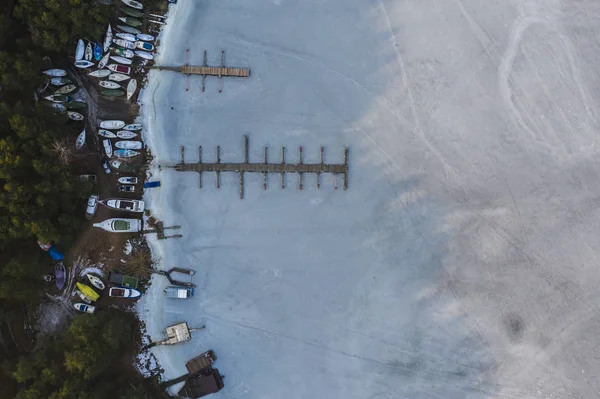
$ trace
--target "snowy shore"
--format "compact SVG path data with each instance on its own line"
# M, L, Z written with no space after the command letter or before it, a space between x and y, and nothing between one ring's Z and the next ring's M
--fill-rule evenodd
M158 277L138 307L150 335L159 339L167 325L180 321L207 327L186 344L153 349L168 379L185 373L185 361L210 348L219 356L215 365L226 377L225 388L215 398L409 398L594 397L600 388L596 375L595 304L600 275L593 263L600 256L596 227L600 226L598 174L598 114L600 79L594 69L600 60L600 45L589 38L600 33L588 15L597 13L589 3L562 7L555 1L482 2L473 0L423 2L343 0L315 1L261 0L252 2L179 0L170 10L156 62L165 65L182 65L189 47L189 64L201 64L204 49L210 65L219 65L221 48L226 50L226 65L252 68L250 79L224 78L222 94L215 78L207 77L205 93L200 91L200 78L185 75L152 71L141 98L145 140L155 157L152 180L161 180L162 188L145 191L148 208L167 225L181 225L182 238L150 243L161 268L180 266L196 270L197 295L188 301L165 300L161 291L167 280ZM318 191L315 176L304 176L304 190L297 190L297 176L288 175L282 191L279 176L269 176L269 189L262 190L262 175L245 174L245 199L239 200L237 175L224 173L218 190L214 175L204 174L204 188L198 188L198 174L156 169L157 164L178 162L182 145L187 147L186 161L196 162L198 145L202 145L204 162L216 159L216 145L220 145L222 162L243 160L243 134L250 135L250 160L261 162L265 144L276 161L284 145L288 162L298 161L297 147L304 146L304 162L319 162L319 146L324 145L326 162L342 162L344 146L350 147L350 189L341 190L333 177L324 175Z

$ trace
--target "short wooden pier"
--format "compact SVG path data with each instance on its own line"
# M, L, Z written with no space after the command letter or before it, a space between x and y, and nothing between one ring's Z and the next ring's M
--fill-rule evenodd
M343 189L346 190L348 186L349 159L349 151L347 147L344 148L344 164L328 164L324 162L324 146L320 147L320 163L303 163L303 147L299 147L299 163L293 164L285 163L285 153L286 147L282 147L281 159L281 163L269 163L267 157L268 150L266 146L264 149L264 163L249 163L249 139L247 135L245 137L245 157L244 162L239 163L221 162L220 155L220 146L217 146L217 160L213 163L202 163L202 147L200 146L198 150L199 161L195 163L185 163L185 148L181 146L181 160L178 164L172 165L163 165L164 167L171 168L182 172L191 171L199 173L199 187L202 188L202 172L215 172L217 176L217 188L220 188L220 172L235 172L239 174L240 194L240 199L243 199L244 193L244 173L263 173L263 187L266 191L267 185L267 173L277 173L281 174L281 188L285 188L285 173L296 173L299 177L298 189L303 190L303 173L315 173L317 176L317 188L320 188L321 182L321 173L329 173L343 176Z
M207 52L204 50L203 65L199 66L187 65L187 55L189 48L186 52L186 64L182 66L157 66L159 65L150 66L149 68L160 70L164 70L180 72L187 75L202 75L202 90L204 93L205 87L205 82L206 76L217 76L219 79L219 92L222 92L221 81L222 77L250 77L250 68L226 67L225 64L225 51L221 49L221 65L216 67L210 66L207 65Z

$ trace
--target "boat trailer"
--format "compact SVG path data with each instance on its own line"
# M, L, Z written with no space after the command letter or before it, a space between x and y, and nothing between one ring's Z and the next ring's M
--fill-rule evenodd
M171 284L186 287L193 288L197 286L191 282L187 282L176 280L171 277L171 273L175 273L186 274L190 276L190 279L195 273L195 271L188 269L178 267L174 267L167 271L159 270L152 270L153 273L165 276Z

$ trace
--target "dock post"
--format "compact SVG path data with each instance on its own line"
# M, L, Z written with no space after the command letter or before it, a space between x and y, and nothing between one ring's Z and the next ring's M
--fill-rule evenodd
M324 168L324 148L322 145L320 148L320 159L321 161L320 170L317 174L317 188L320 189L320 175L322 170L323 172Z
M202 146L199 146L198 151L198 155L199 159L198 163L199 165L202 164ZM199 171L199 188L202 188L202 173L203 172Z
M267 173L265 170L263 177L263 189L266 190L267 188ZM265 145L264 150L264 164L266 165L268 164L267 155L267 148Z
M240 199L243 199L244 189L244 180L243 182L244 176L244 172L242 171L239 172L240 178Z
M180 164L184 164L185 162L185 148L186 147L182 146L180 148Z
M302 180L303 176L302 172L298 172L299 176L299 189L302 190L303 188L303 182ZM301 145L299 148L299 165L302 165L303 161L302 160L303 147Z
M221 55L221 67L224 68L225 68L225 61L224 56L225 58L225 54L224 50L222 50ZM218 80L219 78L219 93L223 92L222 91L222 77L219 73Z
M217 179L217 188L220 188L220 171L216 171ZM220 164L220 146L217 146L217 164Z
M285 187L285 166L284 168L285 162L285 146L282 146L282 160L281 164L282 164L281 183L281 188L284 189Z
M349 151L348 147L345 147L344 164L345 166L343 188L345 190L347 190L348 182L348 176L349 166L348 161L349 155Z
M249 162L249 139L248 135L245 135L245 164L248 164Z
M204 50L203 59L203 66L206 67L207 65L207 54L206 50ZM205 82L206 76L204 73L202 76L202 92L206 91L205 90Z

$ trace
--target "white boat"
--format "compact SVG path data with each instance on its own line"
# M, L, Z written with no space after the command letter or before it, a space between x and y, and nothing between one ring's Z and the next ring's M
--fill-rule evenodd
M112 28L110 24L108 24L107 30L103 44L103 50L104 52L108 51L109 48L111 43L112 43L113 34L112 32Z
M143 34L138 34L136 38L142 41L147 41L151 42L155 40L155 37L151 35L142 33Z
M151 53L143 51L137 50L135 51L135 55L141 58L149 60L153 60L154 58L154 57Z
M107 139L105 139L104 141L103 139L103 144L106 155L108 158L112 157L113 151L111 141Z
M70 111L69 110L68 115L69 119L76 121L80 121L84 119L84 116L81 114L76 112Z
M135 42L136 40L136 36L132 34L128 33L117 33L116 36L118 38L132 42Z
M99 277L98 279L98 277L88 273L86 275L91 284L95 287L102 291L103 290L105 289L105 285Z
M112 138L116 138L119 137L112 132L108 130L103 129L99 129L98 134L99 135L103 137L111 139Z
M117 28L123 31L124 32L130 33L136 35L142 33L139 29L133 27L128 25L117 25Z
M118 46L132 50L136 48L135 43L126 40L120 39L113 39L113 43L117 45Z
M63 86L54 92L55 95L60 94L68 94L76 90L77 88L76 86L71 84L72 85L67 85Z
M126 95L127 100L130 100L131 98L135 93L137 89L137 80L135 79L131 79L127 86L127 97Z
M77 310L84 313L90 313L90 314L94 313L96 309L94 306L82 303L76 303L72 305Z
M76 61L74 65L78 68L85 69L85 68L89 68L95 65L94 62L93 62L86 60L78 60L80 61Z
M126 65L130 65L132 64L132 60L124 57L118 56L110 56L111 59L119 63Z
M66 76L66 71L62 69L51 69L43 71L43 73L49 76L55 77L59 77Z
M81 290L75 289L74 291L82 300L88 304L92 303L91 302L91 300L87 298L87 296L80 291Z
M116 137L127 140L130 139L135 138L137 135L138 134L131 131L127 131L123 130L118 132L117 131Z
M130 192L135 192L135 186L133 185L120 185L118 188L120 192L127 192L132 193Z
M62 77L58 77L54 78L51 78L49 83L55 86L62 86L71 83L70 79L69 79Z
M143 10L143 4L137 1L133 0L121 0L122 2L128 6L139 10Z
M120 177L122 178L118 178L118 182L122 184L134 184L134 185L138 183L138 178L136 177Z
M92 46L90 42L88 42L88 43L85 50L84 59L88 61L91 61L93 56L93 50Z
M82 59L83 59L85 50L85 45L82 39L79 39L77 45L75 55L75 60L78 61Z
M69 102L69 96L59 94L55 94L53 95L45 96L44 99L57 103Z
M131 74L131 69L129 66L116 64L112 64L108 65L108 67L111 71L122 74L129 75Z
M107 207L117 210L121 211L143 213L145 205L143 201L139 200L119 199L110 199L103 202Z
M87 74L90 76L99 78L103 78L109 76L111 73L111 71L107 69L100 69Z
M118 89L122 87L117 83L110 81L102 81L98 84L102 87L108 89Z
M115 147L120 149L124 149L137 150L142 149L143 145L141 141L118 141L115 143Z
M127 58L131 59L135 55L133 51L129 49L119 48L113 49L113 54Z
M117 158L129 158L134 157L141 154L140 153L140 152L128 149L119 149L114 151L114 156Z
M108 78L109 80L117 82L121 82L130 79L130 77L126 75L118 73L113 73L108 76Z
M76 140L76 144L75 146L77 150L81 149L85 143L86 139L86 130L84 129L78 136Z
M142 41L136 41L135 44L137 49L143 50L146 51L152 51L154 50L154 46L150 43L149 43Z
M137 290L129 288L115 287L111 287L109 291L109 296L111 297L124 298L137 298L141 296L141 292Z
M141 220L139 219L115 218L111 218L113 219L108 219L102 222L93 224L93 226L103 229L110 232L121 233L137 232L141 231Z
M108 64L110 55L110 52L107 52L101 59L98 64L98 68L101 69L102 69Z
M161 21L155 20L148 20L148 22L157 24L162 25L166 25L166 23Z
M66 106L64 104L58 103L53 103L52 102L51 107L60 112L63 112L67 110Z
M143 127L143 125L139 123L135 123L133 124L129 124L123 127L124 130L133 131L138 131L142 129Z
M99 127L100 127L104 129L112 129L114 130L123 128L125 126L125 122L120 120L104 120L99 123Z

